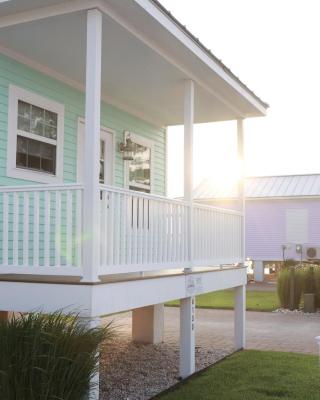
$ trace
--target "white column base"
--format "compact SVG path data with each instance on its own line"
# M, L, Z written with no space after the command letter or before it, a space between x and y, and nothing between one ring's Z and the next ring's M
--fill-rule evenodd
M148 306L132 310L132 338L134 342L140 343L151 344L155 344L163 342L164 334L164 304L155 304L157 305Z
M98 371L91 379L90 383L92 386L89 391L85 399L86 400L99 400L99 369ZM89 328L94 328L100 326L101 322L101 321L100 317L96 317L94 318L81 318L81 322Z
M264 265L263 261L259 260L255 260L254 263L254 280L257 282L263 282L264 280Z
M189 297L180 300L180 378L186 378L195 372L195 297Z
M245 324L246 302L246 286L245 285L234 288L234 299L235 303L234 310L234 341L235 349L237 350L245 348Z

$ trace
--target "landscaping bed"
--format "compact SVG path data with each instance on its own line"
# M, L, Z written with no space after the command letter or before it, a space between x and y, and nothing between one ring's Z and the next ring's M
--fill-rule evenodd
M279 352L269 352L249 350L236 353L228 357L216 365L181 383L169 392L157 397L158 400L221 400L262 400L281 399L300 400L304 399L313 400L318 400L320 387L319 379L320 373L319 365L317 356Z
M166 389L176 384L179 380L179 347L173 344L163 343L155 345L134 344L129 338L122 337L114 340L102 348L100 363L100 400L147 400ZM230 353L230 350L218 349L211 349L201 346L196 346L196 370L198 371L218 361Z
M279 308L279 303L276 291L247 290L247 297L246 302L248 311L259 311L268 312L273 311ZM217 309L234 309L234 294L233 290L225 290L221 291L213 292L197 296L196 299L196 307L200 308ZM168 306L179 306L179 301L173 301L166 304Z

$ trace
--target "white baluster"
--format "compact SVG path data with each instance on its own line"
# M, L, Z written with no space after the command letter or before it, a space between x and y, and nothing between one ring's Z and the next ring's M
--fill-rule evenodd
M44 200L45 201L44 205L45 209L44 230L44 265L45 267L49 267L50 263L50 193L49 191L45 191L45 195Z
M24 191L23 196L24 206L23 217L24 215L23 222L23 265L25 266L29 266L29 193Z
M39 216L39 192L35 191L34 194L34 213L33 242L33 266L35 267L39 266L39 225L40 221Z
M9 236L8 232L9 224L9 202L8 193L3 193L3 249L2 260L2 264L7 266L8 264L8 248Z

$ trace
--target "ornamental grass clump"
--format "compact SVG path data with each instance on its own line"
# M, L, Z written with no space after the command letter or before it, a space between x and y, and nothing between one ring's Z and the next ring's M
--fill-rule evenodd
M291 268L285 268L281 270L278 276L277 283L277 291L281 307L286 309L290 308L294 309L298 309L300 305L303 291L303 281L304 283L303 275L304 273L302 269L290 267Z
M91 384L90 379L97 372L98 352L101 342L114 338L114 329L110 324L105 327L90 328L81 322L78 315L72 313L67 315L60 312L49 314L37 313L14 317L8 321L0 321L0 400L81 400L87 394Z

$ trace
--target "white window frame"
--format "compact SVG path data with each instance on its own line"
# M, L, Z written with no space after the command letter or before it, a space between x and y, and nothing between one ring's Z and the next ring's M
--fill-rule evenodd
M63 182L63 170L64 166L63 157L64 133L64 105L56 102L37 94L13 85L9 85L8 112L7 156L7 176L9 177L43 183L58 183ZM18 115L18 101L20 100L55 113L58 115L57 128L57 141L30 133L28 134L24 133L23 136L40 142L52 144L56 145L56 171L55 175L42 171L36 171L16 166L17 138L19 132L17 127Z
M141 136L135 133L126 131L124 139L126 140L127 137L130 136L133 142L145 147L149 147L151 150L150 171L150 194L154 193L154 157L155 153L154 149L155 145L154 141ZM125 189L129 189L130 185L129 178L129 167L130 161L125 161L124 171L125 181ZM145 188L141 186L141 189L147 189Z

